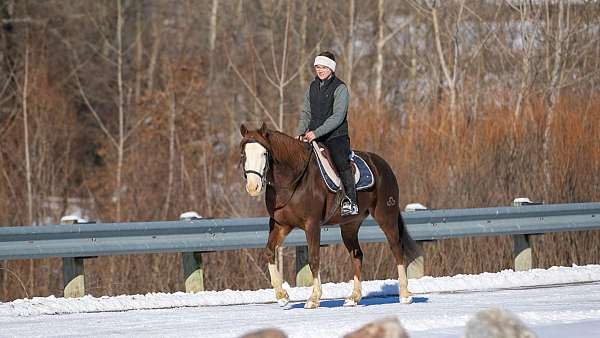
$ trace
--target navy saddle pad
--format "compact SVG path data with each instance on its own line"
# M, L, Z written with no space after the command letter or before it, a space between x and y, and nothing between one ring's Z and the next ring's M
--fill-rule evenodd
M374 185L374 176L371 170L365 161L358 155L352 152L350 156L351 164L354 167L355 171L354 175L356 188L357 191L364 190L370 188ZM340 179L336 172L332 169L333 167L321 153L321 149L315 142L313 145L313 149L317 156L316 156L321 175L328 189L332 192L337 192L341 184Z

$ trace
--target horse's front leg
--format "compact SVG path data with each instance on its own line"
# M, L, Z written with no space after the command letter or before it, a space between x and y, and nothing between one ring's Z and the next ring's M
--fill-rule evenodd
M322 293L320 275L320 228L317 222L310 225L307 225L305 231L308 246L309 264L313 278L313 286L311 295L305 305L305 309L311 309L318 308L320 304L320 300Z
M270 230L267 244L268 262L268 267L270 275L271 283L274 289L277 301L280 306L284 306L288 304L289 300L289 296L282 286L283 283L282 272L278 270L276 262L276 256L277 250L283 242L285 238L290 231L289 227L285 227L277 223L271 217L270 222Z
M350 255L352 262L354 272L353 285L353 290L350 296L345 299L344 306L356 306L362 298L361 279L361 275L363 255L358 239L358 233L362 220L361 221L343 225L341 231L343 241Z

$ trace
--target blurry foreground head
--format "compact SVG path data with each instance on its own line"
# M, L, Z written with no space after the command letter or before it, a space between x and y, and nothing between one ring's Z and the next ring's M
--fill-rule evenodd
M344 338L408 338L409 336L399 322L398 318L394 317L387 317L367 324L357 330L350 333L344 336Z
M241 338L287 338L287 335L282 331L278 329L274 328L267 328L269 329L264 329L248 333L240 337Z
M501 309L495 308L480 311L471 319L466 323L464 338L536 338L537 336L515 315L508 311Z

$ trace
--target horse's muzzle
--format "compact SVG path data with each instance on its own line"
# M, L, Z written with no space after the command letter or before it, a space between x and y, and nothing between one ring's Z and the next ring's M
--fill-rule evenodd
M254 197L258 196L262 193L263 189L263 181L254 175L249 175L246 182L246 190L248 194Z

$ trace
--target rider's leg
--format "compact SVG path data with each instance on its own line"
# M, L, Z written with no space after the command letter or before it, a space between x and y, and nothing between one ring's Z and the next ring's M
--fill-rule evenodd
M340 175L340 178L342 182L345 189L346 194L352 203L357 204L357 200L356 189L354 180L354 176L351 169L347 168L342 171Z
M357 199L354 179L349 161L350 149L350 144L348 136L343 136L327 140L325 143L330 152L333 161L340 176L341 182L343 185L346 196L349 198L353 205L357 206Z

